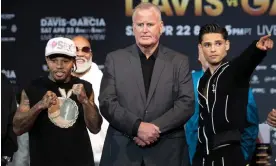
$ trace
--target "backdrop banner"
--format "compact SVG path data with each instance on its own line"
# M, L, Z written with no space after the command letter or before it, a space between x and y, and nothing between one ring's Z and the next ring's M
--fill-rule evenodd
M56 36L61 36L72 37L76 35L82 35L87 37L91 41L94 57L93 61L97 63L102 70L105 59L107 53L127 46L135 42L132 30L132 20L131 16L134 8L141 1L135 0L114 0L110 1L106 0L99 1L93 0L77 0L58 1L50 0L44 1L26 0L22 1L12 0L4 0L2 3L2 10L1 17L2 25L1 29L2 53L1 69L14 84L17 91L33 79L41 75L47 74L47 68L44 53L46 44L49 39ZM276 0L141 0L145 2L151 2L160 6L164 23L164 32L161 38L161 43L190 57L191 70L200 70L200 65L197 60L198 56L197 47L199 30L202 25L215 22L223 26L228 30L231 47L227 57L232 58L238 56L253 40L257 40L262 36L271 34L273 39L276 43ZM253 74L250 82L252 87L259 111L260 123L264 122L269 111L276 107L276 49L275 48L267 54L267 58L258 66ZM271 143L276 145L276 134L273 129ZM274 146L274 153L273 162L275 162L276 150L276 146Z

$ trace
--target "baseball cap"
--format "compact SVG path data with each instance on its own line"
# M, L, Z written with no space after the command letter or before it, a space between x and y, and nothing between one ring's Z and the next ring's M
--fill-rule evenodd
M76 57L76 47L74 43L71 39L63 37L55 37L57 38L53 38L48 41L45 50L45 55L46 57L54 54L61 54L66 55L72 57Z

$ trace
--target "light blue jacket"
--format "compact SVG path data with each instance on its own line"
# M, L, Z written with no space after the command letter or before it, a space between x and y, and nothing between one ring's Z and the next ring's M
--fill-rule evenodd
M254 99L253 94L251 89L249 89L248 103L247 108L247 119L250 126L246 128L242 134L241 142L242 150L246 160L249 160L252 156L255 150L256 138L257 140L258 132L258 128L259 120L257 107ZM194 86L195 102L195 109L194 114L185 125L186 135L188 145L190 161L192 163L193 156L195 155L198 138L197 133L198 135L198 123L199 111L198 96L197 87L199 79L203 76L204 72L202 71L197 71L192 73L192 77Z

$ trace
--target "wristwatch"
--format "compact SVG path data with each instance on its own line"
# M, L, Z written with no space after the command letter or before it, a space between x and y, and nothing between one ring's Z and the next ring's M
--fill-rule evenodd
M5 162L5 164L7 164L11 161L11 157L6 156L2 156L1 161L1 162Z

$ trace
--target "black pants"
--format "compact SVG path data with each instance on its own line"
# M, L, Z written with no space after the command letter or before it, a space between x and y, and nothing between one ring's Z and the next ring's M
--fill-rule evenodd
M201 155L201 152L197 151L193 160L193 166L245 166L246 164L243 153L242 154L241 146L239 145L233 144L235 145L230 145L216 149L217 150L212 150L209 155Z
M145 166L144 160L142 160L141 166Z

